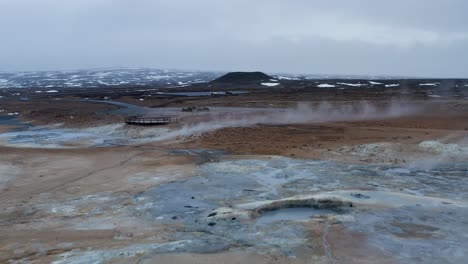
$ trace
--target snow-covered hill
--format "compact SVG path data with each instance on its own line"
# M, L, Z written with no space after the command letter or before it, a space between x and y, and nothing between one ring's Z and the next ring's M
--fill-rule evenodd
M88 70L66 71L48 71L26 72L0 72L0 88L83 88L117 86L147 86L151 85L182 86L202 82L207 82L219 77L222 73L189 71L182 71L151 69L107 69L105 70Z

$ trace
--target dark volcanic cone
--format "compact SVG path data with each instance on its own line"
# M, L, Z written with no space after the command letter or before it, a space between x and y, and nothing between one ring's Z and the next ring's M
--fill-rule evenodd
M230 72L212 81L211 83L218 84L234 84L255 83L266 82L274 78L262 72Z

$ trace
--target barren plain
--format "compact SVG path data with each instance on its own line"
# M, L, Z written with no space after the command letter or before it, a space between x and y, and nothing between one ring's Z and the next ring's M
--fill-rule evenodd
M370 89L318 89L312 90L291 88L282 90L247 90L249 93L182 97L157 94L121 95L106 101L91 95L60 94L23 101L7 97L0 99L0 219L0 263L411 263L466 263L468 239L468 101L465 93L435 97L433 92L389 89L377 92ZM174 122L166 126L125 126L124 116L137 114L151 116L171 116ZM188 107L210 111L181 112Z

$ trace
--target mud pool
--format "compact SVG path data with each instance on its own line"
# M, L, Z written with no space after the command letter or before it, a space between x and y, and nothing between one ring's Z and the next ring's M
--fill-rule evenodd
M4 125L16 127L15 128L14 130L21 130L30 127L30 124L23 122L17 119L17 116L13 115L0 115L0 125Z
M323 216L336 214L336 211L328 209L319 209L303 207L301 208L286 208L278 209L264 213L256 220L256 224L259 225L274 224L272 223L283 221L306 221L310 220L314 216L318 217Z
M7 146L22 147L26 148L31 147L54 148L82 147L85 146L111 146L118 143L123 137L123 133L119 133L119 128L124 127L121 125L111 125L94 128L84 129L74 129L62 128L59 126L48 126L26 127L13 131L0 134L0 144Z
M280 254L299 258L305 251L328 263L347 260L357 254L365 260L371 261L373 256L381 253L390 261L400 263L462 263L467 256L468 201L468 164L446 164L430 170L369 165L353 165L311 160L292 159L274 156L261 156L251 159L234 159L223 155L221 161L204 163L198 166L191 177L156 186L134 196L132 206L114 205L120 213L119 217L137 219L140 223L164 225L169 242L160 243L144 243L117 249L102 250L77 250L63 254L56 263L85 263L84 261L107 261L123 256L131 257L141 253L149 257L156 254L177 252L210 253L228 250L247 250L268 254ZM351 234L357 234L365 239L354 241L347 247L340 248L337 240L344 240ZM359 242L360 253L350 252L348 247ZM332 232L338 229L342 230L340 237L333 237ZM330 252L330 246L336 249ZM118 217L112 220L119 221Z

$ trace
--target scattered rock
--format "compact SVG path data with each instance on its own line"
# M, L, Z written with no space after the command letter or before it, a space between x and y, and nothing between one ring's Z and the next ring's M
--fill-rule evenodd
M350 195L354 197L354 198L361 199L368 199L371 197L369 196L358 193L351 193Z

